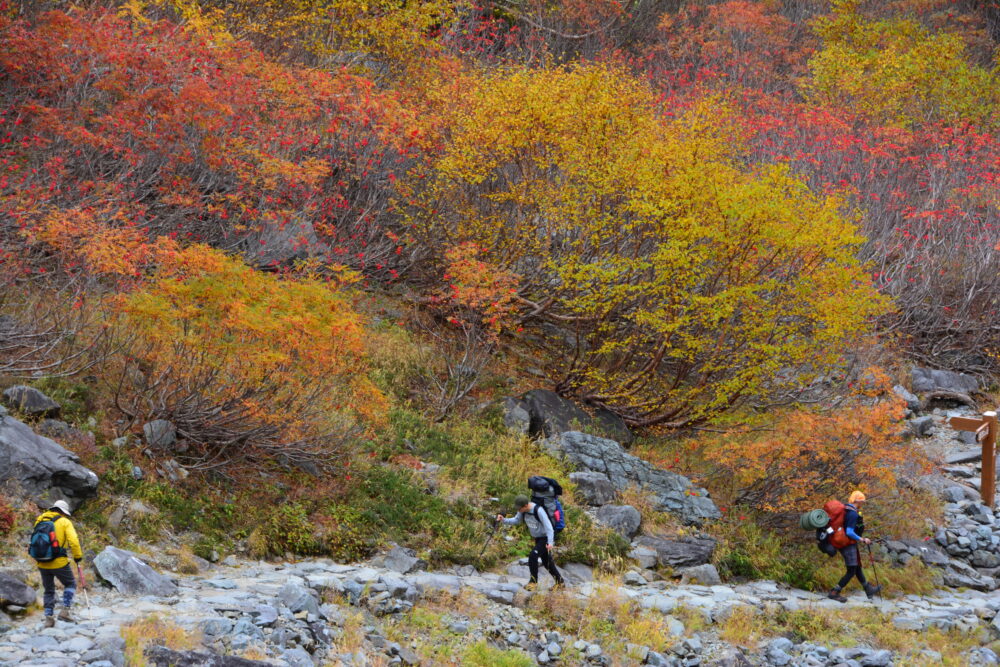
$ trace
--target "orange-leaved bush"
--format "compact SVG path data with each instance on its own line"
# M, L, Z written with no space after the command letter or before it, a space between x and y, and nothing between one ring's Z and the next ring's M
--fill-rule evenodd
M895 490L900 474L915 476L928 472L931 467L929 459L921 449L903 441L900 435L900 425L906 406L890 390L886 375L877 369L870 369L861 383L834 407L798 407L782 409L767 417L767 428L735 429L723 436L703 440L698 443L701 454L726 474L733 503L780 515L804 511L819 506L831 498L840 498L854 488L862 488L872 497Z
M614 410L636 425L679 427L710 419L748 399L777 390L780 369L799 368L811 373L834 361L885 307L854 255L862 240L839 198L817 195L783 166L741 167L740 136L734 125L726 124L726 100L714 96L695 103L671 123L658 116L652 91L623 70L594 64L564 69L507 71L484 76L464 75L462 100L434 109L432 135L440 149L414 170L402 188L412 236L431 249L472 242L484 252L484 261L519 276L517 303L525 323L545 324L559 391Z
M125 359L116 382L116 405L136 423L158 418L173 421L182 441L190 448L180 459L191 467L208 467L245 461L272 461L324 467L348 454L350 441L382 418L386 407L384 398L366 376L365 330L345 286L310 277L284 278L254 270L239 259L201 245L179 250L172 242L161 242L157 247L158 269L144 287L113 300L113 314L124 345Z
M277 266L308 255L361 267L379 264L384 272L398 245L380 227L395 170L402 171L412 134L404 128L407 116L395 101L364 78L278 63L241 41L214 42L193 29L163 20L150 22L94 8L70 12L52 11L14 21L0 14L0 126L3 130L0 213L5 219L0 244L33 258L48 271L60 260L65 268L130 276L140 273L144 243L161 236L238 251L256 265ZM107 241L129 246L121 257L105 253Z

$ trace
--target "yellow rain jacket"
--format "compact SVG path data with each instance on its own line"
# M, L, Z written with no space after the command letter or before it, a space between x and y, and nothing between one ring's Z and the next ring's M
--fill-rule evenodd
M56 538L60 547L65 548L77 562L83 558L82 550L76 530L70 519L59 512L50 510L39 516L34 525L46 520L54 520ZM38 567L44 569L58 569L67 565L70 560L66 557L60 557L51 561L45 562L37 562Z

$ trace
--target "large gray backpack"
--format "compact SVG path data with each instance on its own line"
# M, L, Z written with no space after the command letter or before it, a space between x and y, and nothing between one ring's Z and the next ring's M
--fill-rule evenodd
M554 479L541 476L531 476L528 481L528 486L532 493L531 501L545 510L556 535L565 529L566 525L564 509L561 502L558 498L563 492L561 485Z

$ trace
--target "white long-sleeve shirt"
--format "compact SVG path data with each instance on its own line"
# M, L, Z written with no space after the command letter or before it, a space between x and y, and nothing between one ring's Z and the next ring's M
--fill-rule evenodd
M523 522L527 525L530 535L535 538L545 537L548 545L554 545L554 529L544 508L538 506L534 503L529 503L529 508L527 512L518 512L514 517L502 520L505 525L517 525ZM538 511L534 512L536 507L538 507Z

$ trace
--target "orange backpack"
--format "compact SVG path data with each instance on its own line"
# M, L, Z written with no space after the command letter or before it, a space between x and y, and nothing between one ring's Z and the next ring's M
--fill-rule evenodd
M857 542L846 535L844 524L846 510L845 506L842 502L835 500L830 500L822 507L830 519L828 527L833 530L829 538L830 544L836 548L841 549Z

